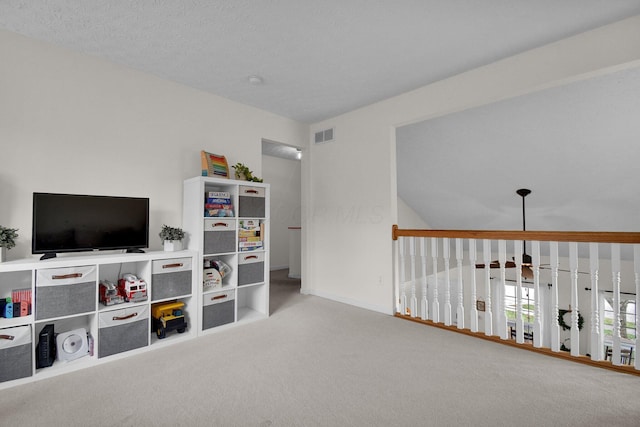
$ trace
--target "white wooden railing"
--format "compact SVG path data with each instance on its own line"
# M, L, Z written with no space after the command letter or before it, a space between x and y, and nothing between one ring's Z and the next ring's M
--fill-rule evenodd
M640 233L452 230L405 230L394 226L392 232L395 248L395 290L396 312L398 316L494 339L517 344L544 352L570 355L580 361L590 360L592 364L622 367L627 370L640 371L640 358L634 354L640 340L637 334L630 339L621 338L621 294L630 299L640 308ZM613 323L611 336L605 336L601 301L605 292L613 297ZM527 305L526 312L534 318L524 321L523 293L534 294L533 310ZM505 296L509 286L515 287L515 308L506 307ZM531 264L522 265L523 252L531 256ZM522 277L528 268L532 273L531 280L524 281ZM567 324L559 313L570 312L570 320ZM636 310L634 325L640 325L640 310ZM510 338L509 323L515 328L515 341ZM601 272L609 273L609 278L600 278ZM516 319L507 319L514 310ZM608 348L610 348L610 361L606 361ZM533 339L531 343L526 342L525 337ZM486 268L494 261L494 268ZM524 333L527 326L531 332Z

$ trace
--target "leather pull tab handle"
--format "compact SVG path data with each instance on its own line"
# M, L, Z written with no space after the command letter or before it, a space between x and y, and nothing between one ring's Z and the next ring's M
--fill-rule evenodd
M117 321L126 320L134 317L137 316L137 312L136 312L126 316L114 316L112 319L112 320Z

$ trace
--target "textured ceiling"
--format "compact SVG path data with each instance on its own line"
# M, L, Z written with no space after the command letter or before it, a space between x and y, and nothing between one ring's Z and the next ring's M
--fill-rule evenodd
M606 24L640 13L640 0L482 0L324 0L240 0L226 1L204 0L120 0L98 1L74 0L2 0L0 4L0 28L97 56L177 82L307 123L316 122L413 89L452 75ZM248 84L249 75L260 75L265 83L260 85Z

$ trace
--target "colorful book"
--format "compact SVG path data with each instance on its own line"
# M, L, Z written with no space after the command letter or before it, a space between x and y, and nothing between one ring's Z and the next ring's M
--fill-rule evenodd
M209 191L211 192L207 192L207 194L206 198L222 198L228 199L232 198L230 192L218 191Z
M262 237L260 236L256 236L242 237L243 236L239 237L239 242L260 242L262 241Z
M232 204L232 202L230 198L207 198L207 201L206 199L205 204Z

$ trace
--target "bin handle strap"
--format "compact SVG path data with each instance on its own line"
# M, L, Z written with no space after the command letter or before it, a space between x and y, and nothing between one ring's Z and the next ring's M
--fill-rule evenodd
M258 194L259 192L257 190L253 189L249 189L245 190L245 193L250 194Z
M135 317L139 313L135 312L126 316L115 316L111 319L113 320L116 321L122 320L126 320Z
M227 294L223 294L225 295L217 295L212 297L211 299L212 301L225 298L227 297Z
M229 226L229 224L220 222L216 223L214 223L213 226L214 227L222 226L227 227Z
M183 266L185 264L181 263L175 263L171 264L167 264L162 266L162 268L178 268Z
M13 340L14 340L15 336L11 335L0 335L0 339Z
M81 273L69 273L71 274L59 275L53 275L52 278L53 280L68 279L75 278L79 278L83 276L83 274Z
M259 257L255 255L251 255L250 256L246 256L245 255L244 260L254 259L256 259Z

